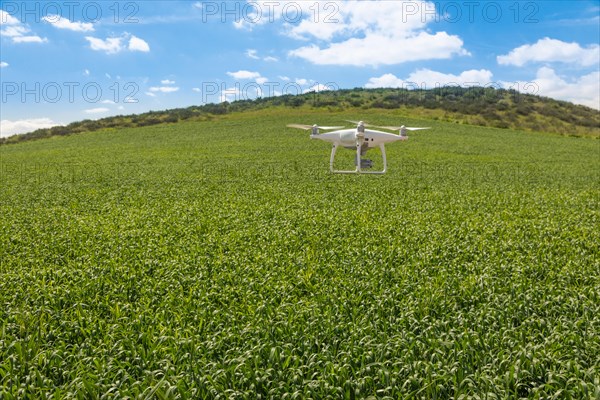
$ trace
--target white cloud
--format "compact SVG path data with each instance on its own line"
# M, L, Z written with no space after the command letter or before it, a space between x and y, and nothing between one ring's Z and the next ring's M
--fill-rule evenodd
M585 67L596 65L600 62L600 45L596 44L590 45L585 48L574 42L569 43L547 37L537 41L535 44L521 46L514 49L506 55L497 56L497 62L502 65L509 65L522 66L530 62L558 62L577 65Z
M245 55L249 58L256 60L261 60L268 62L274 62L278 61L278 58L271 56L266 56L261 58L258 54L257 50L253 49L248 49L245 53Z
M84 113L89 114L96 114L105 113L109 111L109 108L99 107L98 108L94 108L83 110Z
M55 27L59 29L65 29L78 32L87 32L94 31L93 23L73 22L66 18L64 18L59 15L53 15L49 14L41 19L49 23Z
M257 56L257 50L252 49L248 49L246 52L246 56L252 59L259 59L261 58Z
M30 132L38 129L54 127L52 126L62 125L55 122L49 118L38 118L34 119L26 119L14 121L8 120L0 120L0 137L8 137L16 134L20 134Z
M15 25L3 28L0 32L0 36L10 37L14 43L43 43L47 42L47 39L36 35L27 35L30 31L30 29L23 25Z
M406 84L404 80L401 79L390 73L387 73L379 77L374 77L370 78L368 82L365 85L366 88L400 88L405 87Z
M102 51L108 54L115 54L125 50L134 51L149 52L150 50L148 43L141 39L135 36L127 34L120 37L110 37L103 40L95 37L87 36L85 38L90 44L90 49L97 51ZM127 46L125 45L125 41L129 38Z
M148 43L142 39L135 36L131 36L128 47L129 51L149 52L150 48Z
M305 92L303 93L314 92L318 92L332 90L332 87L322 84L316 84L303 91Z
M30 31L31 30L22 25L11 25L2 29L0 32L2 36L11 37L11 38L24 36L24 35Z
M20 36L14 37L12 38L13 42L18 43L44 43L48 41L46 38L41 38L40 36L34 35L32 36Z
M0 64L0 68L5 68L9 66L9 64L3 61L1 61Z
M151 92L145 92L146 95L150 97L156 97L156 94Z
M123 46L122 42L123 38L118 37L114 37L108 38L104 40L89 36L84 37L90 44L90 49L97 51L103 51L107 54L114 54L119 52L123 50Z
M30 28L8 13L0 9L0 36L10 37L13 43L44 43L48 41L47 39L36 35L27 35L31 32Z
M235 101L240 99L241 93L240 89L235 87L233 88L229 88L222 91L221 92L220 98L220 102L226 102L224 101L230 102Z
M236 29L243 29L248 27L248 25L246 25L243 19L241 20L235 21L233 24ZM228 100L223 100L226 101Z
M283 81L290 81L290 78L286 76L278 76L279 79Z
M333 3L337 9L331 16L323 12L318 19L311 12L298 24L289 28L288 35L299 39L325 41L326 43L312 44L290 51L289 56L302 58L316 65L334 65L373 66L399 64L406 62L433 59L448 59L455 55L466 55L470 54L463 48L463 42L460 37L443 32L432 33L425 30L428 23L436 18L435 3L424 1L340 1ZM328 17L339 22L327 22Z
M525 93L534 94L572 102L600 110L600 71L596 71L579 77L567 78L559 76L554 70L548 67L542 67L537 72L536 77L533 81L529 82L503 83L505 87L515 88Z
M556 25L563 27L576 27L580 28L585 25L599 26L600 22L600 15L598 15L600 12L599 7L593 7L585 11L589 15L597 14L591 17L582 16L581 18L569 18L559 19L552 22Z
M0 9L0 26L7 25L16 25L20 24L20 21L15 17L5 11Z
M251 71L243 70L235 72L227 72L227 74L237 80L254 80L257 84L261 85L268 82L268 78L262 76L260 73ZM232 97L229 95L225 95L226 98ZM226 91L230 91L227 88ZM222 97L223 99L223 94Z
M317 42L289 51L289 56L302 58L312 63L320 65L341 65L372 66L398 64L405 62L432 59L447 59L455 55L468 55L460 37L443 32L426 32L427 25L437 17L436 3L424 0L390 1L383 0L369 1L344 0L327 2L315 8L316 3L281 0L277 2L248 0L241 6L244 11L240 13L242 18L234 24L237 28L245 28L250 29L267 23L280 22L284 19L284 33L293 38L304 40L316 40ZM247 57L269 61L278 61L274 56L260 57L254 49L246 52ZM291 22L298 14L300 23Z
M192 91L199 93L201 93L201 89L196 87L195 87L191 89L193 90Z
M371 33L361 38L352 38L342 42L330 44L328 48L321 48L315 44L290 51L288 55L302 58L316 65L332 65L373 66L398 64L406 62L433 59L445 59L450 58L454 55L469 55L463 48L463 42L459 37L442 32L431 34L424 31L416 35L408 37L396 37L385 34L379 34Z
M320 8L319 14L315 14L314 6L307 5L304 19L298 24L289 28L288 35L299 39L308 39L312 37L321 40L330 41L337 37L355 37L371 33L388 33L393 37L403 36L422 28L431 20L435 18L435 4L422 0L400 1L346 1L331 2L332 6Z
M161 80L161 84L166 85L172 85L176 83L175 81L170 81L172 80L164 79L166 80Z
M261 74L257 72L253 72L245 70L239 70L241 71L233 72L227 72L227 74L235 79L256 79L261 77Z
M296 78L295 81L298 85L306 85L310 82L306 79L302 78Z
M90 76L90 71L87 69L85 69L83 73L84 75L85 76Z
M484 86L492 83L492 79L493 75L491 71L483 69L479 70L470 70L462 72L461 75L447 74L427 69L420 69L410 74L407 79L401 79L390 73L377 77L370 78L365 85L366 88L379 88L386 87L414 89L412 88L431 89L446 86L454 86L458 85L463 87L476 86Z
M163 86L159 87L150 87L149 90L150 92L154 92L154 93L158 92L163 93L170 93L179 91L179 87L167 86Z

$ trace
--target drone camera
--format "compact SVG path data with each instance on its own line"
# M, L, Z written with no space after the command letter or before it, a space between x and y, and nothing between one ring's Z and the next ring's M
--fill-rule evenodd
M374 163L373 162L372 160L368 159L361 159L360 161L361 169L363 169L372 168Z

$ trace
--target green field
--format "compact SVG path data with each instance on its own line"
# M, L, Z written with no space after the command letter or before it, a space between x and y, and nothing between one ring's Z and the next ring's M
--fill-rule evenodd
M600 140L411 119L394 110L363 110L338 113L278 108L215 117L211 120L101 131L0 146L0 398L259 398L264 399L385 398L600 398ZM413 134L409 141L387 145L389 173L383 176L333 175L328 172L330 146L284 126L288 123L338 124L345 119L363 119L374 124L432 126L433 130ZM352 152L340 153L339 164L351 163Z

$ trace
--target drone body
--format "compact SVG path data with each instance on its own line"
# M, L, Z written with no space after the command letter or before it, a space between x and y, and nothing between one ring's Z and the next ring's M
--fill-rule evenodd
M406 132L412 130L430 129L428 128L408 128L404 126L398 127L380 127L382 128L400 132L397 134L376 130L366 129L367 124L360 120L355 128L349 129L340 129L341 127L325 127L295 124L288 125L288 127L313 130L309 138L332 143L333 146L330 159L330 171L333 173L352 173L375 174L383 174L387 172L387 161L385 149L385 144L408 139ZM355 161L356 169L352 170L334 170L334 163L335 155L338 147L341 147L356 151L356 156ZM368 171L373 165L372 160L361 159L369 150L378 146L382 154L383 164L383 169L380 171ZM333 131L321 134L318 129L328 130L337 129Z

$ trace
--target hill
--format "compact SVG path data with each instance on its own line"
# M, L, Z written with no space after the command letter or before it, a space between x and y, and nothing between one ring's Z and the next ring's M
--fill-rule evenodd
M562 135L600 137L600 113L590 108L548 98L524 94L511 90L475 87L471 88L447 87L429 90L379 89L358 89L306 93L301 95L289 95L198 106L160 111L153 111L137 115L117 116L94 120L86 120L52 128L38 130L26 134L0 139L0 145L53 136L59 136L110 128L139 127L190 120L205 120L217 115L275 107L289 107L295 109L310 109L331 111L381 109L403 110L410 116L463 124L553 133Z
M163 398L167 399L364 398L563 398L584 399L600 397L600 287L598 211L598 141L417 118L400 109L351 108L336 112L336 106L272 106L265 101L216 106L182 122L113 129L0 146L0 399L43 398ZM329 125L358 117L380 125L430 125L433 129L412 134L408 141L387 146L389 173L382 176L333 175L328 172L330 146L284 125L290 122L317 122ZM341 169L353 162L354 152L341 149L336 160ZM220 111L246 107L247 112L227 112L207 120ZM310 101L310 96L273 101ZM381 166L377 150L368 156Z

